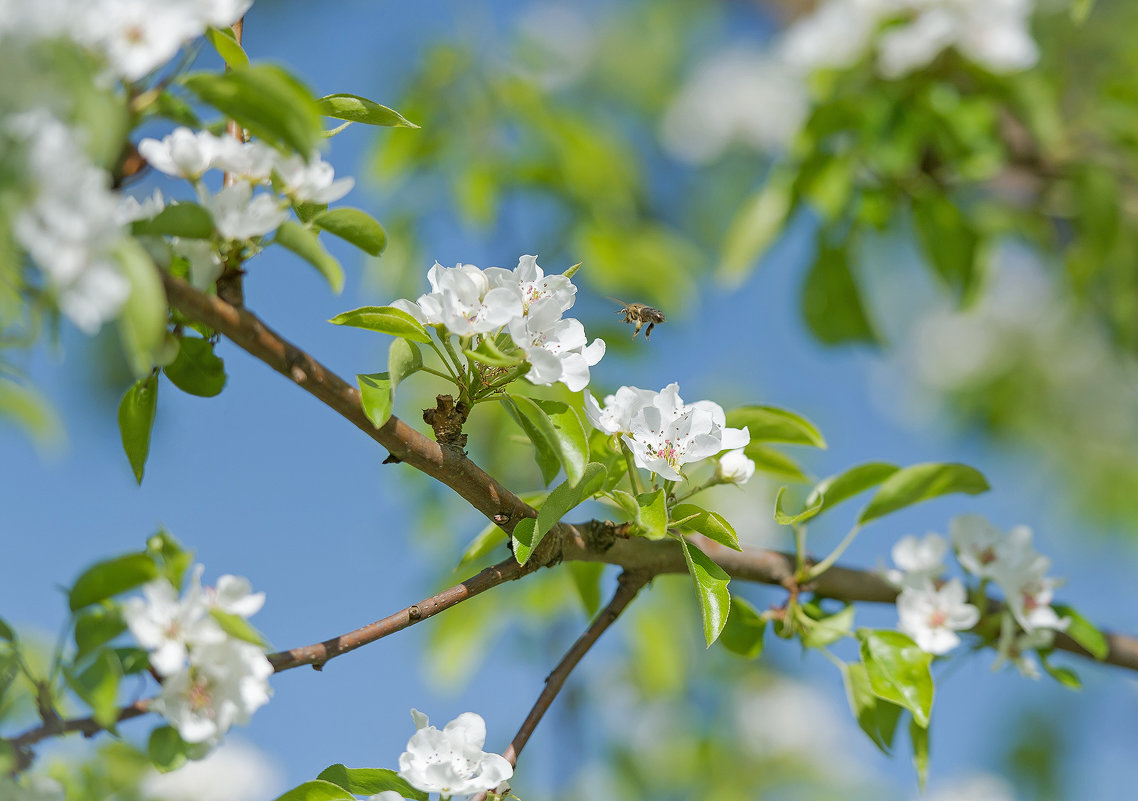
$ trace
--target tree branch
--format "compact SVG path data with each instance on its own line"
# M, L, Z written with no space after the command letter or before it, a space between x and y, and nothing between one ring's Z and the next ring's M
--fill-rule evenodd
M567 652L560 662L547 678L544 688L509 746L503 754L512 766L516 766L519 755L574 668L608 628L612 625L645 584L651 579L651 574L625 570L618 579L618 587L611 600ZM472 801L485 801L487 793L483 792L473 797Z

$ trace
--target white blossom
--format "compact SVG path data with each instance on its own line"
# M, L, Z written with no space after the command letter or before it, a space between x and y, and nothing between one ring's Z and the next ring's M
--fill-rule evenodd
M657 393L629 386L623 386L613 395L605 396L605 407L601 408L591 393L585 393L584 398L586 416L595 428L608 434L631 433L631 422L633 417L646 406L652 403Z
M892 547L891 556L898 569L889 571L886 577L897 586L919 586L925 582L937 580L944 571L944 559L949 545L944 538L934 533L929 533L923 538L919 539L913 535L904 536Z
M232 154L233 148L230 143L239 144L231 137L219 137L207 131L193 131L186 127L179 127L160 140L145 138L138 143L138 151L152 167L166 174L195 181L214 166L215 161L222 152L227 150Z
M720 457L715 474L715 480L722 483L732 483L740 486L746 484L754 475L756 468L755 463L745 455L743 448L738 448L727 452Z
M207 588L205 594L207 602L212 607L227 613L247 618L258 612L264 606L265 592L253 593L251 584L247 578L228 574L220 576L215 587Z
M171 237L170 242L173 253L185 259L189 265L189 276L191 285L202 291L208 290L222 273L224 266L217 248L212 242L205 240Z
M451 333L466 336L498 330L523 314L522 296L519 287L505 285L493 286L485 273L474 265L459 264L452 268L446 268L436 262L427 275L433 291L420 297L417 303L426 324L442 325Z
M203 567L197 564L190 576L185 594L179 598L176 588L164 577L143 585L143 598L128 598L124 604L124 617L131 632L140 645L150 651L150 664L161 676L170 676L182 670L186 664L191 646L223 642L226 636L218 624L209 616L209 608L200 583Z
M224 171L232 177L255 183L260 183L268 181L273 170L281 159L280 153L274 148L260 141L243 142L232 136L221 137L219 146L212 159L210 167Z
M140 788L144 798L165 801L250 801L250 799L274 797L280 791L283 780L280 770L259 750L247 744L229 741L199 760L191 760L175 770L166 773L152 772L143 777Z
M1050 560L1045 556L1031 553L1018 560L1006 560L998 564L995 573L995 580L1004 592L1007 605L1024 630L1029 632L1035 629L1065 629L1069 621L1065 618L1061 619L1051 607L1054 587L1060 582L1045 575L1050 567Z
M673 383L666 387L632 417L629 434L623 434L622 439L631 449L637 466L654 472L668 480L681 480L680 467L684 464L702 460L723 451L744 447L750 440L749 430L727 428L723 409L711 401L701 401L688 405L684 404L678 393L678 384Z
M1007 554L1008 550L1003 533L984 518L977 515L962 515L952 519L949 526L950 536L956 550L958 559L965 570L980 578L990 578L994 576L995 565L1001 553ZM1020 543L1018 539L1012 547L1018 547Z
M1040 676L1038 665L1030 652L1042 648L1048 648L1054 643L1054 630L1047 628L1039 628L1028 631L1020 631L1012 615L1005 613L1001 618L1001 627L997 650L998 655L991 669L996 670L1006 662L1011 664L1025 677L1036 679Z
M253 4L253 0L191 0L198 14L204 22L211 26L218 27L228 27L237 22Z
M528 319L532 330L542 330L557 321L574 303L576 290L570 279L560 274L546 275L537 262L537 256L523 255L519 260L518 266L512 271L499 268L489 268L484 271L492 286L517 286L522 296L522 312Z
M604 340L597 339L588 345L583 325L577 320L572 318L559 320L543 330L532 331L525 318L517 317L510 321L509 328L512 340L522 348L531 367L524 377L532 383L547 386L557 382L565 383L572 392L582 391L590 381L590 368L602 358L605 352Z
M244 240L268 234L278 228L288 217L288 211L284 202L274 195L262 193L254 196L252 184L242 182L227 186L212 194L199 187L199 200L212 216L216 230L225 238L231 240Z
M964 585L957 579L951 579L938 589L930 581L919 587L908 586L901 590L896 602L899 615L899 630L912 638L921 649L929 653L940 655L948 652L961 641L956 631L969 629L979 621L979 609L967 603Z
M275 671L260 647L232 638L226 638L219 642L199 645L193 649L191 661L187 667L166 678L160 694L150 708L162 714L187 743L216 743L233 724L246 724L252 713L267 702L272 694L267 678Z
M140 220L152 219L164 210L166 204L160 190L156 189L151 196L140 200L134 196L124 195L120 197L115 217L116 223L124 225Z
M492 790L513 775L513 769L507 760L500 755L482 751L486 734L484 719L474 713L464 713L450 722L441 730L429 725L427 717L416 710L411 711L418 729L408 742L407 749L399 758L400 775L416 788L425 792L438 792L444 796L469 794Z
M322 160L319 153L315 153L307 160L295 154L278 160L275 168L282 181L284 193L296 202L327 204L338 200L348 193L354 185L354 179L349 177L334 180L334 169L332 165Z
M139 80L170 60L186 42L202 34L205 26L190 2L154 2L150 0L100 0L89 8L85 20L86 30L83 34L84 42L94 46L105 55L113 72L128 81Z

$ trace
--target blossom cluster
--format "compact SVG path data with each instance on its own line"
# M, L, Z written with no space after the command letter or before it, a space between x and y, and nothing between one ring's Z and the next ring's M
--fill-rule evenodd
M488 336L505 330L531 366L525 378L532 383L547 386L561 381L575 392L584 389L590 381L590 369L605 354L605 342L599 338L588 342L583 325L576 319L562 317L575 301L576 288L565 274L544 274L534 255L524 255L514 270L498 268L481 269L467 263L448 268L436 263L427 273L432 292L421 295L415 303L402 298L391 304L409 313L423 324L443 327L447 332L463 337Z
M128 81L140 80L172 59L182 46L203 34L207 27L228 27L241 18L252 4L253 0L36 0L0 0L0 42L8 37L39 40L68 39L100 56L113 76Z
M585 395L585 409L588 419L595 428L608 434L619 436L632 452L636 465L669 480L682 480L680 466L702 460L720 453L743 448L750 442L749 429L727 428L724 410L718 404L705 400L686 405L679 395L678 383L671 383L659 392L626 386L606 398L603 409L590 392ZM722 471L732 483L744 483L753 473L755 465L740 454L733 454Z
M1005 534L982 517L964 514L950 521L950 537L958 561L968 573L986 582L991 581L1003 591L1006 607L1001 624L999 651L1001 660L1010 659L1026 675L1037 675L1035 667L1024 655L1026 651L1050 645L1056 630L1063 630L1069 621L1060 618L1051 606L1056 579L1047 577L1051 560L1034 550L1031 529L1018 525ZM969 629L979 621L981 611L967 602L964 584L956 578L941 582L949 543L938 534L929 533L923 539L910 535L901 539L892 550L893 561L899 569L888 573L889 578L902 589L897 601L901 631L911 636L922 649L935 654L944 654L960 643L956 631Z
M219 621L219 616L229 615L245 619L258 612L264 602L264 593L252 593L248 580L232 575L221 576L215 588L201 586L202 565L194 568L183 596L179 597L177 589L163 577L143 586L143 597L127 599L123 613L131 633L149 653L150 665L162 681L162 691L150 707L164 716L186 742L215 745L232 725L247 723L252 713L267 702L272 692L267 679L274 672L261 647L228 634Z

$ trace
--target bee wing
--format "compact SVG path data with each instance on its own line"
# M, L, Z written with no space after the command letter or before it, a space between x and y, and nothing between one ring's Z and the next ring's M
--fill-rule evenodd
M622 307L627 308L633 304L630 304L614 297L610 296L605 296L609 299L621 305Z

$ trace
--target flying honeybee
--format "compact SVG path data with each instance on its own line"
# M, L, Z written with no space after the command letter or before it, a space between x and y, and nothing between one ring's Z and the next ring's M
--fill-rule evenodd
M633 335L634 339L643 326L647 323L646 336L647 341L655 325L666 321L665 315L659 309L640 303L627 303L616 298L610 297L615 302L621 304L622 308L616 312L624 315L623 322L628 323L635 323L635 330Z

